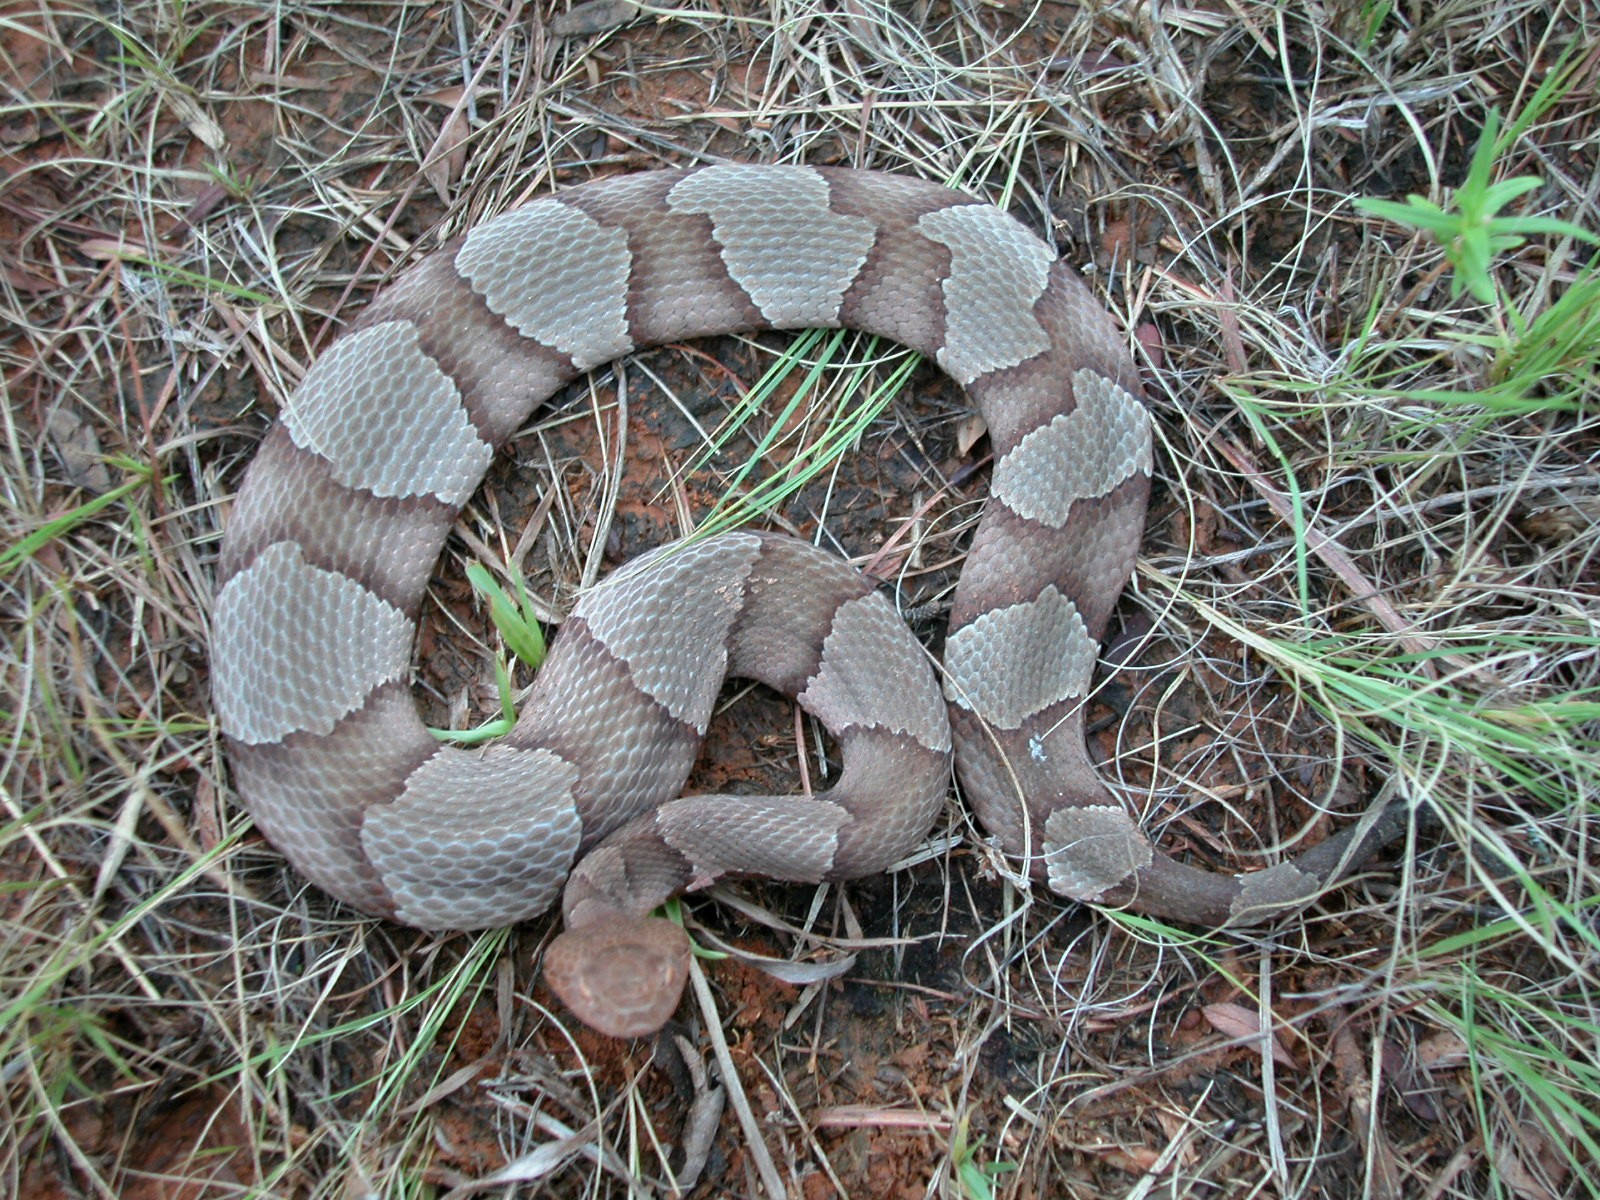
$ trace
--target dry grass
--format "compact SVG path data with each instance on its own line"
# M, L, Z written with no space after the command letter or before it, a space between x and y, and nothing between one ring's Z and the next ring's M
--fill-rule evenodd
M910 941L864 951L840 985L786 986L734 961L709 967L696 1043L743 1103L713 1140L700 1194L937 1195L1591 1196L1600 1194L1600 940L1595 919L1600 536L1594 283L1581 242L1542 234L1499 255L1493 303L1456 296L1438 243L1354 211L1352 196L1444 195L1460 181L1489 109L1520 114L1564 48L1578 46L1571 83L1497 158L1497 172L1544 178L1510 208L1596 226L1600 11L1587 2L1037 7L789 3L653 12L608 33L556 39L543 8L22 2L0 9L5 533L0 539L5 815L0 834L0 1194L38 1196L667 1194L685 1103L649 1053L569 1031L545 1005L532 963L548 929L442 940L355 918L302 889L235 807L206 698L207 617L218 530L244 461L303 365L388 274L489 211L595 174L721 158L850 163L927 175L994 197L1054 236L1128 326L1143 356L1163 444L1151 524L1099 744L1164 842L1227 870L1254 867L1268 849L1342 825L1379 796L1401 796L1438 822L1392 862L1271 937L1205 938L1073 910L1009 886L958 815L922 863L845 893L750 886L738 907L696 901L704 933L782 957L894 935ZM492 638L459 583L461 558L522 560L547 606L565 605L608 506L607 465L560 440L616 400L610 375L518 441L518 457L564 473L547 510L505 478L462 518L428 636L468 626L426 670L427 703L459 726L493 706ZM785 507L794 526L875 504L879 530L921 511L906 604L937 606L975 496L948 396L921 382L892 406L860 454L887 467L852 489L847 468ZM635 411L694 374L730 393L699 347L642 356L627 372ZM770 345L713 345L748 383ZM667 522L702 511L687 487L662 503ZM913 491L875 497L894 465ZM635 467L668 443L632 438Z

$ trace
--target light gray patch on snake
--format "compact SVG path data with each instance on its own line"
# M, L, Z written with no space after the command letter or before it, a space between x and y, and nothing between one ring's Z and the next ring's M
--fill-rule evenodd
M876 236L876 224L869 219L838 214L829 210L829 187L821 174L783 166L713 166L687 176L669 191L666 202L673 211L708 216L728 274L750 297L768 323L777 328L836 326L843 299L868 255Z
M447 749L424 762L408 778L404 789L392 803L370 809L360 834L363 848L393 899L399 919L426 929L469 929L508 924L539 914L553 903L578 850L583 828L572 796L580 774L577 767L550 751L498 746L482 751Z
M1082 368L1072 376L1077 405L1072 412L1055 416L1050 422L1032 431L996 463L992 478L992 493L1018 514L1058 529L1065 525L1074 502L1106 495L1135 473L1151 473L1151 437L1148 413L1135 396L1098 372Z
M797 699L831 728L874 727L908 735L925 747L942 753L951 749L950 725L927 659L901 618L881 595L873 592L840 605L836 611L820 657L820 669Z
M421 348L415 327L403 321L376 324L340 340L316 361L288 403L283 422L294 444L329 461L333 477L341 484L382 497L410 498L431 494L450 505L464 504L485 472L494 453L469 421L456 385Z
M406 615L347 576L307 564L297 543L279 542L267 546L248 568L231 578L218 595L213 622L212 651L213 696L225 734L245 744L274 743L297 731L328 734L341 718L361 707L372 690L385 682L404 677L409 667L413 628Z
M1097 650L1076 605L1053 585L1046 586L1036 599L984 613L948 638L945 655L945 698L972 711L997 728L1017 729L1031 716L1058 701L1087 694Z
M473 229L456 255L455 266L489 307L523 335L567 354L580 371L614 360L634 347L627 326L628 285L633 261L624 230L603 225L582 210L555 199L542 199L501 215Z
M732 534L699 542L670 544L625 565L582 598L573 615L582 619L595 639L626 667L633 682L674 717L704 734L726 666L729 631L743 604L743 584L760 550L760 540L750 535Z
M926 214L917 221L918 231L947 248L951 255L950 273L941 283L946 311L944 343L936 355L940 366L963 386L994 370L1014 366L1049 349L1050 339L1032 309L1046 288L1055 256L1048 246L1005 213L989 205L957 205Z
M1230 905L1230 924L1253 924L1261 921L1277 909L1297 908L1316 895L1323 882L1317 877L1287 861L1263 870L1234 876L1240 883L1240 893Z
M1044 834L1045 857L1049 886L1055 893L1082 902L1093 902L1154 860L1150 843L1126 811L1116 806L1076 806L1056 809L1046 819Z
M696 880L708 882L729 873L743 873L798 882L819 882L829 876L835 862L839 831L851 818L840 806L823 800L787 797L714 795L684 797L661 806L655 823L663 839L692 863Z

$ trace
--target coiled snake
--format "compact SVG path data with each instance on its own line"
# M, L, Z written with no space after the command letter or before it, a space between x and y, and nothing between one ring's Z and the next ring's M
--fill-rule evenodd
M514 922L544 911L564 888L565 931L546 954L546 977L581 1017L603 1031L625 1036L656 1029L675 1008L688 953L681 929L648 913L674 893L735 871L814 882L879 872L925 838L945 795L952 749L963 793L988 831L1060 894L1210 926L1259 920L1304 903L1351 852L1348 835L1329 839L1297 861L1234 877L1198 870L1159 853L1091 768L1080 722L1097 646L1140 543L1151 465L1150 432L1135 369L1109 317L1046 244L998 208L917 179L853 170L724 165L619 176L567 190L480 224L390 286L310 370L253 461L226 529L212 635L213 692L239 791L260 827L309 879L357 908L429 929L465 929ZM985 419L995 455L990 494L953 601L941 680L883 596L833 557L786 537L740 532L658 551L619 570L572 612L512 733L485 750L441 746L421 724L408 687L418 605L449 528L503 442L565 381L640 346L737 330L844 326L882 335L929 355L967 391ZM724 673L751 677L791 694L833 732L844 764L834 786L812 797L679 796Z

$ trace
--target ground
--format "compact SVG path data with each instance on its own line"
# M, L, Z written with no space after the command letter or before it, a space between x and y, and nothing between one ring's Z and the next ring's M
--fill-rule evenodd
M1471 197L1473 151L1489 131L1493 178L1539 177L1502 215L1595 224L1597 11L1581 5L997 4L636 6L69 4L33 0L0 9L7 103L0 118L0 363L7 393L0 615L6 629L0 854L0 1193L28 1196L672 1195L686 1140L699 1151L692 1196L1142 1196L1596 1196L1595 801L1599 780L1596 379L1600 294L1582 235L1528 224L1494 247L1482 296L1454 245L1353 205L1352 198ZM243 468L305 366L394 274L477 219L584 178L720 159L870 166L952 182L1006 206L1080 267L1135 349L1159 432L1154 499L1139 568L1112 624L1090 719L1090 749L1165 850L1222 872L1258 869L1396 799L1418 814L1411 836L1301 917L1265 931L1216 936L1066 904L1012 876L955 797L925 850L893 874L829 889L745 881L691 897L684 917L701 945L724 948L661 1041L615 1042L577 1026L539 980L552 918L484 936L439 937L363 918L304 885L238 808L208 696L207 634L217 548ZM895 376L905 354L861 339L800 343L802 365L832 355L822 398L783 418L806 371L783 373L762 413L713 451L705 439L795 340L761 335L653 349L574 384L517 436L459 521L435 578L418 645L417 697L429 722L463 729L495 715L497 636L462 567L519 568L546 618L569 610L593 545L609 568L706 517L767 431L783 435L747 481L782 477L850 402ZM846 553L881 581L933 651L987 479L987 444L952 383L917 364L855 449L760 520ZM801 747L818 776L831 747L780 696L731 684L689 788L795 790ZM709 1140L688 1134L699 1068L731 1099Z

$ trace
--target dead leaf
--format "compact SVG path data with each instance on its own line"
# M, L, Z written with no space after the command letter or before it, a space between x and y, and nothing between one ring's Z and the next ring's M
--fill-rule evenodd
M1372 1121L1374 1106L1373 1083L1368 1067L1369 1059L1352 1031L1348 1014L1335 1008L1328 1016L1333 1022L1331 1054L1351 1116L1350 1124L1367 1150L1370 1164L1366 1192L1375 1200L1397 1200L1403 1193L1400 1183L1402 1173L1381 1122Z
M95 261L123 261L148 262L174 258L180 255L181 251L163 244L146 245L131 238L94 237L85 239L77 244L78 252Z
M588 0L553 18L548 23L548 31L554 38L566 38L596 34L619 27L633 20L639 14L640 6L630 0Z
M959 455L965 457L976 443L987 433L986 423L980 415L974 412L962 418L956 427L956 447Z
M1407 1109L1419 1120L1429 1124L1437 1123L1443 1115L1434 1099L1427 1072L1419 1070L1416 1063L1407 1057L1401 1048L1391 1040L1385 1039L1381 1049L1381 1070L1384 1078L1396 1092Z
M1517 1128L1517 1137L1496 1139L1497 1153L1496 1165L1500 1180L1523 1200L1556 1200L1567 1175L1565 1164L1545 1133L1537 1127L1525 1122Z
M206 112L202 109L198 101L182 90L174 88L167 90L164 94L166 100L178 113L194 136L208 148L214 151L222 150L228 141L220 125Z
M1451 1031L1445 1030L1426 1037L1418 1043L1416 1052L1418 1067L1429 1071L1453 1069L1466 1063L1468 1056L1467 1047L1460 1037Z
M1258 1013L1240 1005L1229 1002L1221 1002L1202 1006L1201 1012L1216 1031L1230 1038L1239 1039L1258 1039L1262 1031ZM1271 1038L1271 1050L1274 1060L1287 1069L1296 1069L1298 1065L1291 1054L1274 1033Z
M1529 537L1546 542L1561 542L1581 535L1600 522L1600 497L1588 496L1567 496L1558 504L1533 507L1518 525Z
M1154 1170L1161 1161L1161 1153L1158 1149L1147 1147L1111 1147L1101 1151L1100 1156L1107 1164L1131 1174L1144 1175Z
M469 128L463 108L457 107L448 116L426 157L423 174L443 202L448 203L451 186L464 170Z
M109 490L112 485L111 476L105 464L103 450L94 427L78 413L62 404L49 411L46 423L47 432L60 460L67 480L73 485L98 494Z
M192 809L192 819L198 844L207 852L214 851L222 842L222 824L218 807L219 803L215 786L204 774L197 779L195 790L195 802Z
M1165 369L1167 362L1164 339L1159 328L1150 322L1142 322L1135 328L1135 337L1155 369L1160 370Z

